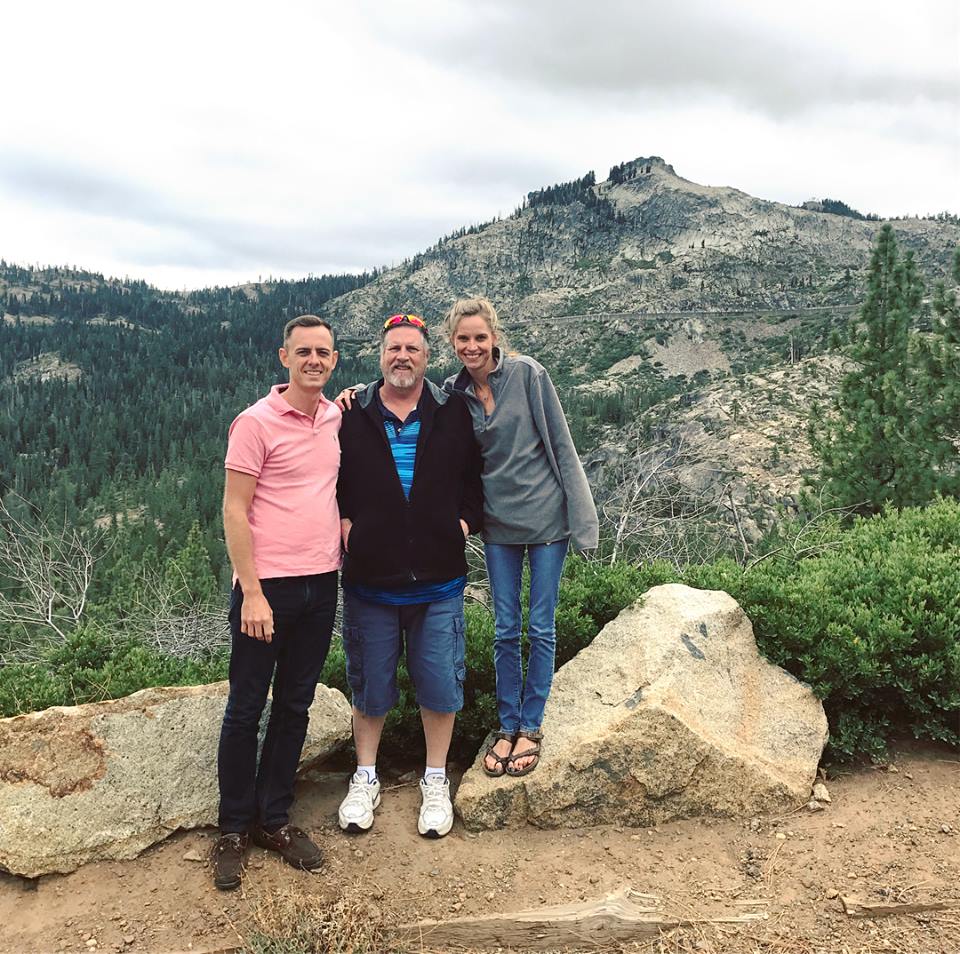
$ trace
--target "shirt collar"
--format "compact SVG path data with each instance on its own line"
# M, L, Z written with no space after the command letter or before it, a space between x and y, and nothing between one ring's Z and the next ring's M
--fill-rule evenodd
M279 414L293 413L305 417L310 416L294 407L283 397L283 393L288 389L289 383L273 385L266 398L268 405ZM316 416L312 419L319 422L325 415L327 408L331 403L326 397L321 394Z
M407 418L403 421L383 403L380 395L378 386L374 391L374 397L377 406L381 414L385 420L392 420L402 425L414 422L420 418L421 411L421 407L426 391L426 386L422 392L416 406L408 415Z

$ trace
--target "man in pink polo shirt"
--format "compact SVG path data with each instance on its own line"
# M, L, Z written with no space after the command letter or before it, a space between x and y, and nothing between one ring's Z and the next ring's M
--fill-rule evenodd
M229 430L223 514L226 544L235 572L229 615L231 631L230 690L219 743L220 835L211 853L215 887L225 890L240 886L247 840L276 851L293 866L311 870L321 865L322 854L304 831L289 824L295 775L308 723L308 712L328 650L337 604L337 572L340 566L340 527L336 490L340 459L340 409L321 394L339 358L330 325L314 315L304 315L287 322L278 359L289 372L289 384L274 386L269 394L237 416ZM257 767L258 727L272 679L272 708Z

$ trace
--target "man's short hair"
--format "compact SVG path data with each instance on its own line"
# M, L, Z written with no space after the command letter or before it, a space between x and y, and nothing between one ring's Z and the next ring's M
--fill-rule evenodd
M325 327L330 333L335 345L335 333L330 323L326 320L315 315L309 314L305 314L292 319L285 324L283 332L283 344L285 348L293 330L298 327Z
M379 351L381 359L386 352L388 343L386 335L381 338ZM431 352L429 339L425 337L422 338L423 349L428 358Z

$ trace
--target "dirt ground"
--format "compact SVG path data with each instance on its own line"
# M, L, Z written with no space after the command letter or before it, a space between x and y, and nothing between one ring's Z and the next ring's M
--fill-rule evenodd
M345 790L346 771L315 771L299 786L293 821L315 836L326 852L326 866L315 874L293 870L263 850L252 848L243 889L227 894L214 890L205 860L213 831L180 832L132 861L91 864L69 875L44 877L33 882L0 875L0 952L205 952L241 949L275 898L292 894L314 899L337 899L385 927L422 918L447 919L596 899L625 888L652 897L664 915L694 923L609 950L752 954L756 952L867 954L882 952L960 954L960 907L879 918L853 918L844 912L841 897L874 904L960 899L960 753L943 747L912 747L899 749L890 765L850 769L826 779L832 801L817 813L802 806L790 815L743 820L691 819L640 830L613 827L573 830L468 833L458 824L445 840L422 840L416 833L417 787L408 777L387 779L374 831L364 836L344 836L336 827L336 807ZM432 951L428 939L403 950ZM751 921L710 920L754 916Z

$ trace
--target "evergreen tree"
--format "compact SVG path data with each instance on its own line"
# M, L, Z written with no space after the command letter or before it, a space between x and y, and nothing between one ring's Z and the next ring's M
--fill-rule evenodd
M178 594L177 602L187 606L200 606L215 602L220 599L219 586L212 570L209 555L199 523L195 520L188 533L184 544L173 559L169 560L165 568L165 578L171 592Z
M117 532L113 540L114 560L108 563L91 593L91 614L94 620L106 623L124 620L133 615L145 595L142 591L143 561L135 559L129 550L130 536L128 531Z
M939 428L946 439L941 449L946 453L936 461L945 479L958 470L957 449L960 445L960 307L956 289L949 289L942 282L937 285L933 302L933 308L938 320L934 323L931 334L923 339L919 352L925 374L924 383L926 390L925 414L931 421L930 426ZM960 286L960 247L955 252L952 267L952 280ZM948 489L954 493L960 492L960 478Z
M956 492L956 448L943 431L943 402L931 407L929 365L933 355L942 353L936 345L925 345L914 329L921 307L922 287L911 253L901 258L893 231L888 224L882 228L870 263L866 295L858 323L852 327L848 355L856 367L844 377L831 415L814 414L810 427L811 444L821 461L820 485L839 503L869 514L888 504L898 507L926 504L939 492Z

